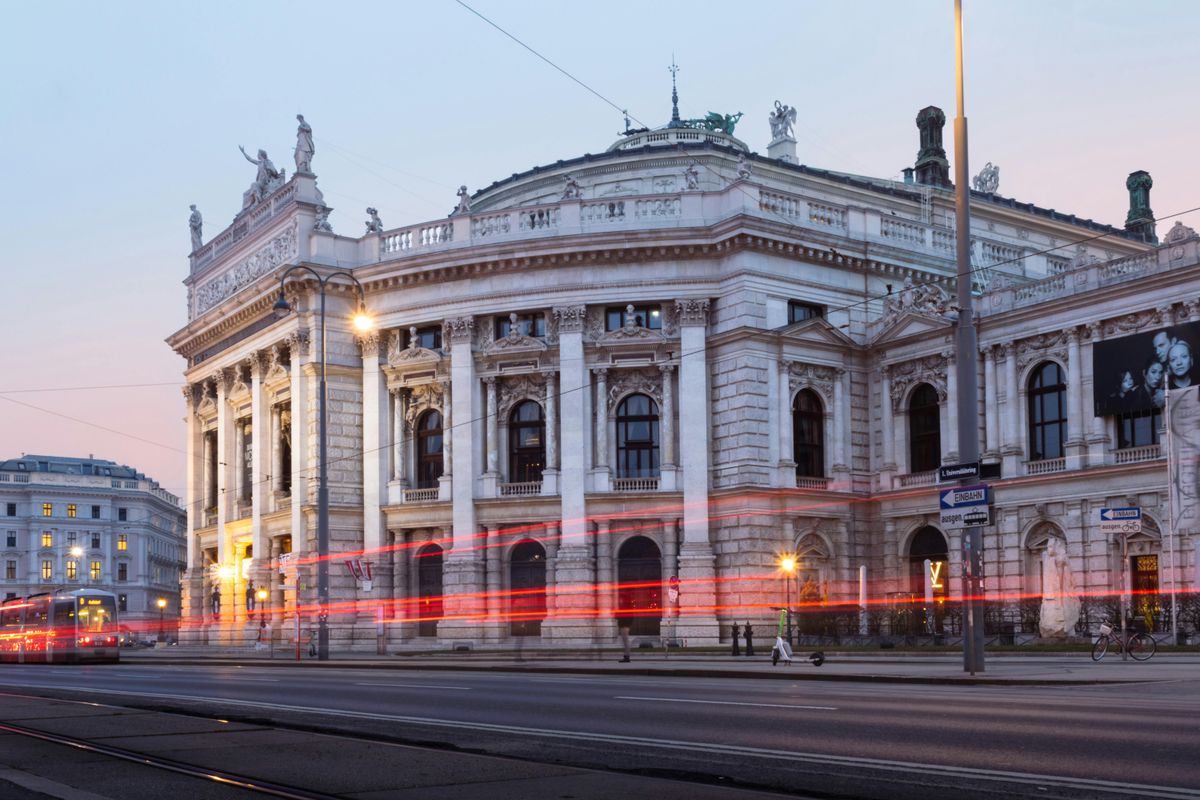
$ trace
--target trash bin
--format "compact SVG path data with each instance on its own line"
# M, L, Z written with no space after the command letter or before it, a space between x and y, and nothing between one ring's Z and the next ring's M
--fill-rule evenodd
M1010 623L1000 625L999 644L1004 645L1015 645L1015 625Z

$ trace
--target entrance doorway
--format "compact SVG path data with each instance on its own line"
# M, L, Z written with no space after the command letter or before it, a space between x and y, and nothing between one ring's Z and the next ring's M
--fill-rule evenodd
M512 636L540 636L540 628L546 613L546 556L544 548L538 542L530 540L518 543L513 549L510 558L510 632Z
M421 548L417 553L418 615L417 636L436 636L438 620L443 616L443 549L434 543Z
M618 552L618 587L616 616L620 619L627 618L631 623L630 634L640 636L660 636L662 608L662 570L661 553L657 545L647 537L637 536L624 542Z
M942 624L945 613L945 600L949 592L949 570L948 545L942 533L932 526L925 526L916 532L910 544L910 583L919 609L923 609L925 632L939 634L943 632ZM927 583L931 586L934 600L933 608L927 608L924 603ZM925 566L925 560L931 561L927 575Z
M1132 612L1134 619L1143 621L1147 632L1155 630L1155 621L1161 609L1159 592L1160 588L1159 577L1159 559L1157 554L1131 555L1129 566Z

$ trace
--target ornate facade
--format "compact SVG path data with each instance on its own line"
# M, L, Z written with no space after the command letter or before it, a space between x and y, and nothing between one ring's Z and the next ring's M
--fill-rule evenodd
M873 602L922 593L925 557L945 564L945 591L958 593L960 531L939 529L936 466L958 461L954 327L954 195L947 185L939 110L923 110L918 182L896 183L799 166L786 137L763 159L728 133L677 128L631 133L604 152L535 169L483 188L443 220L349 236L332 233L315 176L303 172L243 210L231 227L191 255L188 323L168 340L187 361L189 524L185 612L195 641L240 642L255 624L246 595L265 587L274 630L290 630L298 608L306 628L315 604L319 297L313 280L286 284L295 313L279 321L270 314L284 267L302 263L322 272L349 268L362 285L378 330L357 338L348 323L357 298L338 282L328 288L327 359L334 648L374 648L379 617L389 647L507 646L518 636L573 644L613 636L618 616L633 616L634 634L715 642L734 620L768 624L784 595L775 561L782 551L800 554L797 588L824 603L857 602L862 566ZM1126 231L977 191L972 201L982 451L994 471L996 521L985 532L986 587L999 604L1041 593L1040 556L1052 536L1064 542L1081 589L1110 592L1127 569L1112 538L1098 533L1095 509L1129 503L1145 508L1147 523L1131 547L1153 557L1155 587L1191 585L1191 540L1163 536L1166 466L1159 435L1122 448L1115 418L1093 416L1092 345L1104 338L1200 316L1200 240L1186 229L1158 248L1143 215ZM1062 409L1055 428L1031 408L1049 392ZM671 576L681 581L676 603L665 589Z

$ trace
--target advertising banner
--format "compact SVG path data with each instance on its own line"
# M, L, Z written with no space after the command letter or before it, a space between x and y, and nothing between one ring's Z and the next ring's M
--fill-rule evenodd
M1200 533L1200 386L1182 390L1174 390L1169 393L1167 413L1168 423L1168 451L1169 497L1171 517L1171 532L1175 534Z
M1195 362L1197 349L1200 345L1200 321L1149 329L1141 333L1095 343L1093 361L1096 416L1111 416L1163 409L1166 389L1176 390L1196 386L1200 381L1200 371Z

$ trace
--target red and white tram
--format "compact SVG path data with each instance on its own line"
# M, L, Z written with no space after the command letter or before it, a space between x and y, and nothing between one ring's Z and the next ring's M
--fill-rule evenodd
M0 662L16 663L118 662L119 658L119 635L116 596L110 592L94 589L79 589L70 591L56 591L7 600L0 607Z

